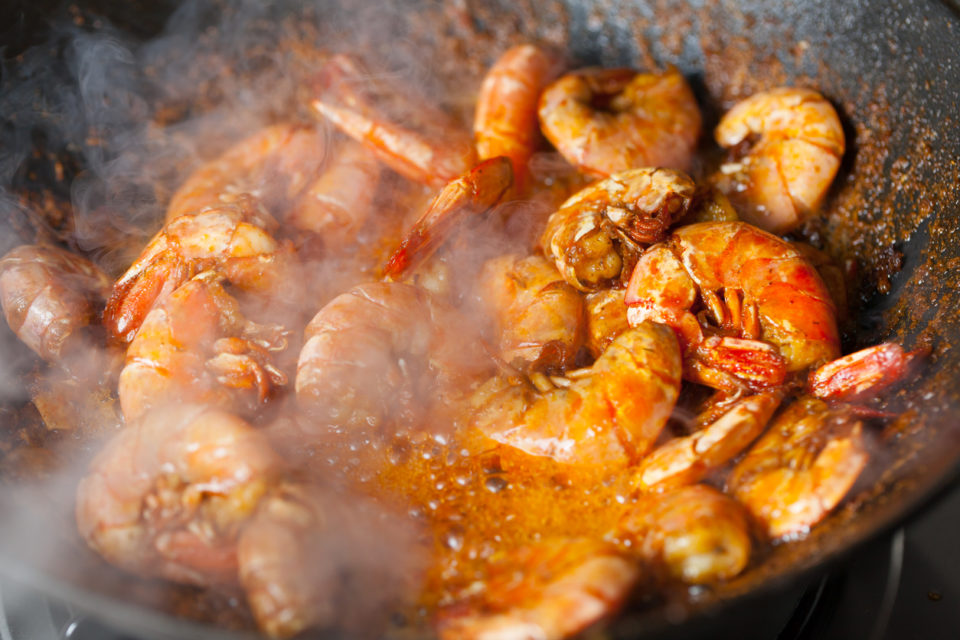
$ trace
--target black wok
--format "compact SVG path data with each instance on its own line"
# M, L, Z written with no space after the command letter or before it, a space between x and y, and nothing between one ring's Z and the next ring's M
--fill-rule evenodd
M474 88L484 68L508 45L530 39L559 45L581 64L649 66L677 65L693 83L710 128L731 103L757 90L787 83L817 87L839 107L850 145L821 219L803 230L837 257L856 259L855 298L861 309L857 326L847 337L847 349L889 340L932 349L919 378L886 399L890 410L904 415L878 434L878 457L845 504L803 540L775 547L739 578L691 598L688 593L668 605L628 611L610 626L613 636L648 637L715 626L731 609L760 606L761 599L807 580L857 547L899 525L956 479L960 464L960 238L960 13L954 3L885 0L877 2L705 1L688 4L666 0L526 2L409 2L391 14L406 47L429 53L438 76ZM18 533L72 527L41 509L31 511L30 519L0 524L0 568L10 574L138 635L169 638L238 636L204 622L176 618L162 611L182 610L180 599L161 595L165 586L137 583L113 573L76 543L36 550ZM85 15L103 15L137 39L158 33L171 6L90 2ZM15 18L2 34L9 70L18 63L11 56L44 38L43 4L14 5ZM186 612L189 617L242 627L244 620L221 621L201 605ZM320 2L330 21L344 20L342 8ZM11 511L18 495L0 497L0 518ZM188 590L185 600L201 598Z

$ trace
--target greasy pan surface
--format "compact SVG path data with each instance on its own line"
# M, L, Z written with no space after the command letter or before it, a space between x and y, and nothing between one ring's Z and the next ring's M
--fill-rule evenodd
M704 592L668 595L669 603L627 612L610 629L615 636L635 637L667 631L685 618L795 581L901 521L956 477L960 458L960 326L960 140L960 17L950 6L934 2L692 2L524 2L407 3L391 14L406 47L432 52L440 81L476 88L484 70L506 46L531 39L558 46L580 64L631 65L641 69L674 64L692 81L705 115L705 131L710 131L724 108L755 91L784 84L818 87L839 109L849 141L840 174L825 205L824 218L803 230L835 256L857 260L856 296L862 306L858 327L848 337L847 350L888 339L933 349L920 378L888 399L888 409L903 416L875 434L880 452L845 504L803 540L774 548L736 580ZM163 585L135 583L105 568L75 541L31 554L7 528L69 528L72 523L48 519L41 512L31 521L0 523L2 568L121 624L151 635L170 637L219 636L224 632L116 601L152 602L160 609L232 627L243 627L243 619L218 620L216 602L183 607L196 594L170 595ZM132 24L141 36L144 23L120 8L103 5L93 10L112 16L118 25ZM320 5L334 23L345 15L330 3ZM0 513L9 513L10 497L0 497ZM8 43L24 34L14 29L3 34ZM42 26L26 19L24 28Z

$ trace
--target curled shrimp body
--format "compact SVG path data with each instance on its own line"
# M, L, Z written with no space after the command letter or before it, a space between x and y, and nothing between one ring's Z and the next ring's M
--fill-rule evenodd
M547 258L554 261L568 283L582 291L590 291L606 287L628 277L643 247L663 239L671 223L681 217L690 209L695 190L695 183L683 173L666 169L639 168L623 172L589 186L572 196L550 217L541 239L541 245Z
M590 293L585 296L585 303L587 330L586 348L594 358L598 358L614 339L629 328L626 306L624 300L626 291L622 288L611 288Z
M602 177L639 167L663 167L685 171L691 168L693 152L700 134L701 116L694 96L684 77L674 67L660 73L637 73L629 69L604 69L590 68L567 74L547 87L540 98L539 115L542 132L568 161L582 171Z
M80 534L87 544L112 564L131 572L199 585L234 583L237 576L236 538L243 524L250 518L279 468L280 460L272 450L265 436L241 419L222 411L196 406L180 405L151 413L115 435L91 463L89 474L80 482L77 493L76 517Z
M340 495L316 486L282 482L261 499L257 512L244 527L238 542L239 578L259 628L271 637L287 638L311 627L370 632L377 622L385 623L390 607L398 605L403 595L415 589L415 580L422 560L417 554L412 531L393 515L357 497ZM390 530L390 536L381 535L384 530Z
M584 337L584 316L582 294L565 282L551 262L539 256L529 256L522 259L514 255L504 255L489 261L484 266L480 278L481 294L494 318L499 351L502 359L522 369L561 372L572 365L583 343Z
M475 162L474 142L467 131L459 127L443 112L425 102L416 103L407 96L408 92L398 87L382 86L354 60L348 56L340 54L331 58L319 73L315 97L311 104L316 113L330 122L346 135L363 144L388 166L400 174L414 181L439 187L465 173ZM390 115L381 111L379 106L385 104L392 107Z
M110 290L110 280L97 266L80 256L50 245L23 245L12 250L0 260L0 299L8 325L21 341L45 360L57 363L75 342L79 342L86 326L93 324Z
M292 261L292 245L276 241L271 234L277 223L251 198L244 197L234 203L223 204L180 216L170 221L149 243L139 257L115 284L104 312L103 321L109 333L122 343L131 341L153 305L199 272L213 270L242 289L259 292L275 291L288 285Z
M651 320L664 323L677 330L685 351L685 375L696 381L719 387L745 385L759 388L780 384L786 375L834 359L839 355L839 339L833 302L817 271L790 244L743 222L713 222L689 225L676 230L664 243L651 247L639 261L631 277L626 296L630 324ZM697 302L701 302L705 312L695 316Z
M484 79L477 102L474 124L474 132L478 157L482 160L504 155L512 162L517 188L522 190L525 185L528 171L527 164L535 150L539 133L537 117L537 102L544 87L556 77L560 70L560 61L558 57L534 45L527 44L514 47L505 52L493 65Z
M711 472L734 458L745 449L761 434L780 403L781 393L776 390L746 397L738 402L719 418L690 436L675 438L663 444L648 455L633 472L637 488L642 491L665 490L698 482Z
M622 543L629 542L630 552L636 554L657 572L690 584L707 584L734 577L746 567L750 556L751 544L747 514L744 508L733 499L707 485L692 485L661 494L649 494L642 496L619 521L613 536Z
M782 87L757 94L739 103L724 115L715 131L715 138L722 147L736 149L734 161L725 164L716 178L716 184L732 199L745 220L764 229L778 234L788 232L817 211L838 169L845 150L845 141L841 123L835 109L821 94L809 89Z
M590 368L568 373L568 379L558 379L559 387L542 391L503 377L493 378L475 394L473 425L488 438L535 456L547 456L560 463L588 466L624 467L638 461L654 443L672 410L679 392L681 369L679 349L672 331L660 325L645 323L618 336Z
M280 218L300 193L320 175L327 148L324 132L315 127L291 123L282 123L266 127L232 146L220 156L196 169L173 195L167 209L166 220L170 221L182 215L192 213L206 207L219 204L224 200L242 193L249 193L258 199L274 215Z
M401 283L373 283L358 286L334 299L316 314L307 327L297 367L296 390L299 405L319 421L334 428L355 427L380 427L389 416L401 416L403 420L416 422L427 404L442 406L453 404L460 388L475 375L480 362L488 360L469 340L463 341L464 322L453 310L435 300L423 288Z
M534 638L541 640L560 640L577 634L594 624L613 616L622 606L641 573L637 563L609 544L587 539L555 539L516 550L491 566L481 591L466 596L442 613L438 622L439 635L444 640L484 640Z
M127 350L125 366L120 374L118 393L124 417L130 422L153 408L161 407L173 401L189 401L232 408L248 414L265 404L275 387L286 383L286 376L271 363L271 353L286 348L285 333L280 328L257 325L244 319L235 299L225 292L214 273L205 272L184 284L156 305L150 312Z
M862 425L846 410L829 408L823 401L809 396L796 401L782 413L735 467L728 481L728 488L762 526L769 537L774 539L805 533L836 507L848 492L866 465L869 457L862 433Z

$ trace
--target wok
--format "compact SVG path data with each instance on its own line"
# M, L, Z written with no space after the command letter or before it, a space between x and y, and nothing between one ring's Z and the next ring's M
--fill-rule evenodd
M530 39L559 45L579 64L628 65L643 68L674 64L691 80L704 113L707 132L726 107L757 90L787 83L817 87L839 108L850 145L821 219L804 230L835 256L856 259L855 298L862 308L856 328L847 337L847 349L889 340L932 349L918 379L886 399L889 409L903 415L877 435L878 457L842 507L803 540L773 547L739 578L709 590L670 597L658 606L627 611L609 627L616 637L650 637L711 628L731 610L749 608L760 614L760 600L803 583L854 549L896 527L956 479L960 465L960 303L960 111L960 10L955 3L898 1L794 2L701 0L687 4L670 0L460 2L407 2L390 12L405 47L432 54L439 77L461 77L462 86L477 87L482 71L507 45ZM20 496L6 484L0 502L0 514L18 513L15 523L8 516L0 528L0 566L4 572L141 636L172 638L239 637L246 620L219 619L215 606L195 592L125 578L108 569L76 542L37 548L22 533L72 528L71 523L44 510L11 511ZM89 2L88 14L104 16L138 38L158 33L171 5ZM16 7L14 25L2 34L8 57L45 36L44 3ZM329 21L344 20L344 12L331 2L318 5Z

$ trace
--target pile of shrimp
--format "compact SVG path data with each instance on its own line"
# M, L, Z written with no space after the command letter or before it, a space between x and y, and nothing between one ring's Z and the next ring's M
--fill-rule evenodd
M713 136L726 155L703 154L701 108L678 70L573 69L555 52L528 43L503 52L479 87L473 131L399 87L378 84L359 60L331 55L317 75L310 106L315 122L276 122L200 165L171 198L163 227L115 283L84 257L50 245L21 246L0 260L0 297L10 328L52 368L71 370L91 345L119 353L111 380L123 418L77 488L76 519L82 539L108 562L134 574L230 592L241 589L260 630L273 637L290 637L310 628L377 629L404 623L451 640L482 638L567 638L610 619L629 602L649 601L666 584L710 585L736 577L750 565L754 547L801 538L842 503L867 467L879 412L873 401L914 372L920 354L889 343L842 356L838 323L848 311L843 272L816 248L785 236L819 213L846 150L842 125L829 99L809 88L779 87L753 95L723 114ZM361 254L364 267L331 283L317 267L326 256ZM389 212L375 194L386 179L408 187ZM393 240L388 257L360 250L378 233ZM391 225L416 218L397 239Z

